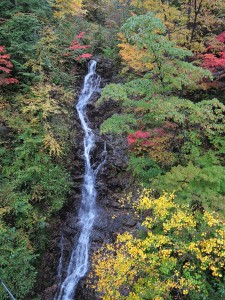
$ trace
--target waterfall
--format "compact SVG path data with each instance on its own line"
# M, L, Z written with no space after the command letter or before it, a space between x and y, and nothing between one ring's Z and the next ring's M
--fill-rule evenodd
M54 299L61 300L73 300L78 282L83 277L84 277L88 270L89 246L89 242L92 229L96 215L96 195L97 195L95 187L96 177L106 159L106 144L102 154L102 160L97 167L94 168L91 164L91 151L95 146L95 136L88 123L89 123L86 113L86 107L94 92L99 89L100 81L100 76L96 74L96 61L93 60L89 62L88 73L85 77L83 87L76 107L84 133L83 146L84 144L85 174L82 189L82 194L81 205L79 211L79 223L80 231L78 239L73 248L67 271L66 277L62 283L58 294Z
M60 248L61 252L60 250L61 253L58 266L57 271L57 279L60 286L62 279L62 274L63 260L64 244L64 237L63 233L62 233L60 241Z

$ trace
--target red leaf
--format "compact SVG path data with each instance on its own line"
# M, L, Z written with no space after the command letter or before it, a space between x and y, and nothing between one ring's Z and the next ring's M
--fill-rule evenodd
M0 53L5 53L6 52L5 47L6 46L0 46Z
M2 54L1 57L1 59L10 59L10 54ZM1 51L0 50L0 52L1 52Z
M86 53L84 54L83 54L77 57L76 59L78 60L82 59L86 59L92 57L92 54Z
M165 136L166 133L163 128L156 128L155 131L156 135L159 136Z
M12 63L8 60L8 61L5 59L1 59L1 55L0 58L0 64L3 65L3 64L8 68L9 68L13 67Z
M12 71L8 68L1 66L0 65L0 70L8 74Z
M129 145L135 144L137 140L138 139L131 134L129 134L127 140Z
M151 135L151 133L149 132L138 131L134 133L135 137L138 138L149 138Z
M225 52L220 52L220 57L218 57L214 54L212 53L208 53L203 56L203 58L202 67L206 68L213 72L214 71L216 71L216 69L221 67L225 67Z
M79 39L83 38L83 36L85 33L86 32L82 32L80 33L74 38Z
M225 41L225 31L223 32L219 35L215 38L220 42L224 43Z
M80 49L80 45L78 44L73 44L75 45L71 45L69 48L69 49L74 50Z
M1 70L2 74L0 74L0 86L5 85L18 83L18 80L14 78L7 78L7 75L11 73L11 69L13 66L13 65L10 61L10 54L7 54L5 53L6 51L4 46L0 46L0 72Z
M6 85L18 83L19 81L17 79L13 78L1 78L0 76L0 87L2 85Z

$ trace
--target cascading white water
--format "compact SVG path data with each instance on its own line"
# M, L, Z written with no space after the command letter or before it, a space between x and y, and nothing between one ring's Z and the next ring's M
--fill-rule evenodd
M60 286L62 279L62 271L63 263L62 265L63 260L64 248L64 236L62 233L60 241L60 247L61 253L58 266L57 271L57 280Z
M92 60L89 64L88 73L85 77L83 88L76 107L84 133L84 141L83 139L84 147L85 173L82 191L82 197L81 206L79 212L79 218L80 234L78 239L74 246L68 267L66 277L62 283L58 295L54 299L61 300L73 300L78 282L85 275L88 270L89 246L89 242L92 229L96 215L96 195L97 195L95 187L96 176L104 163L106 159L106 145L104 148L102 160L95 170L91 165L90 153L95 146L95 136L92 130L88 126L88 119L86 113L86 107L94 92L99 89L100 81L100 76L96 74L96 61Z

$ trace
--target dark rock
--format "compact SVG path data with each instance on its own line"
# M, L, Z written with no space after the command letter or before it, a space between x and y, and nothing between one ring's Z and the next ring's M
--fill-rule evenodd
M42 299L45 300L53 300L54 298L54 296L57 290L57 286L55 283L54 285L46 289L45 288L44 294Z
M75 230L75 229L68 226L65 226L65 227L63 231L64 235L66 236L68 240L70 240L73 245L72 241L74 240L75 233L76 234L77 230L76 229L76 233Z
M70 227L69 228L78 230L79 226L78 221L78 217L76 216L72 216L68 218L66 224L66 226Z
M116 233L120 233L122 228L122 221L120 216L119 216L115 218L114 218L109 225L110 229L109 227L110 232L114 234Z
M111 201L109 205L111 205L109 206L117 209L120 209L121 208L121 204L119 202L115 201Z
M137 223L136 220L135 220L131 217L133 216L127 215L123 217L123 221L122 222L124 226L130 227L134 227L136 224Z
M94 242L101 243L102 245L103 241L104 243L105 237L104 233L99 231L93 230L92 233L92 241Z
M97 230L105 230L108 226L108 221L109 223L108 217L104 211L100 211L99 213L98 211L97 219L94 225L94 229Z

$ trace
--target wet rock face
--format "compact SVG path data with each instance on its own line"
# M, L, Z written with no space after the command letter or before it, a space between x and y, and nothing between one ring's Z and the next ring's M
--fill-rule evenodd
M98 195L97 198L97 205L98 213L91 237L90 256L105 243L114 242L117 234L132 229L136 227L136 222L133 216L131 207L127 206L122 208L119 202L120 194L130 186L130 177L127 171L127 164L128 158L126 137L118 137L111 135L99 136L99 130L100 124L119 109L113 101L96 108L94 103L100 95L96 93L93 100L88 106L88 115L91 125L97 136L96 146L92 153L93 159L92 164L98 164L104 145L106 141L107 153L107 161L98 176L96 186ZM50 259L44 258L44 265L48 265L49 269L46 279L48 286L42 295L42 300L53 300L57 289L57 285L59 281L57 277L57 268L61 251L60 246L61 232L64 236L64 245L62 277L64 277L71 253L79 230L79 226L77 217L80 204L80 196L84 172L83 151L83 133L76 118L77 133L78 131L77 144L75 151L75 159L76 163L73 170L74 186L69 202L62 211L58 219L52 228L52 241L49 250L52 254ZM78 285L75 300L95 300L99 299L93 290L88 285L86 278L83 278ZM102 83L103 85L111 79L114 71L110 61L99 61L97 66L98 72L103 78ZM51 283L47 277L50 276Z
M93 58L97 61L97 73L101 76L102 80L101 81L103 86L105 86L105 84L111 82L118 72L118 71L114 64L114 61L100 56L97 56Z

